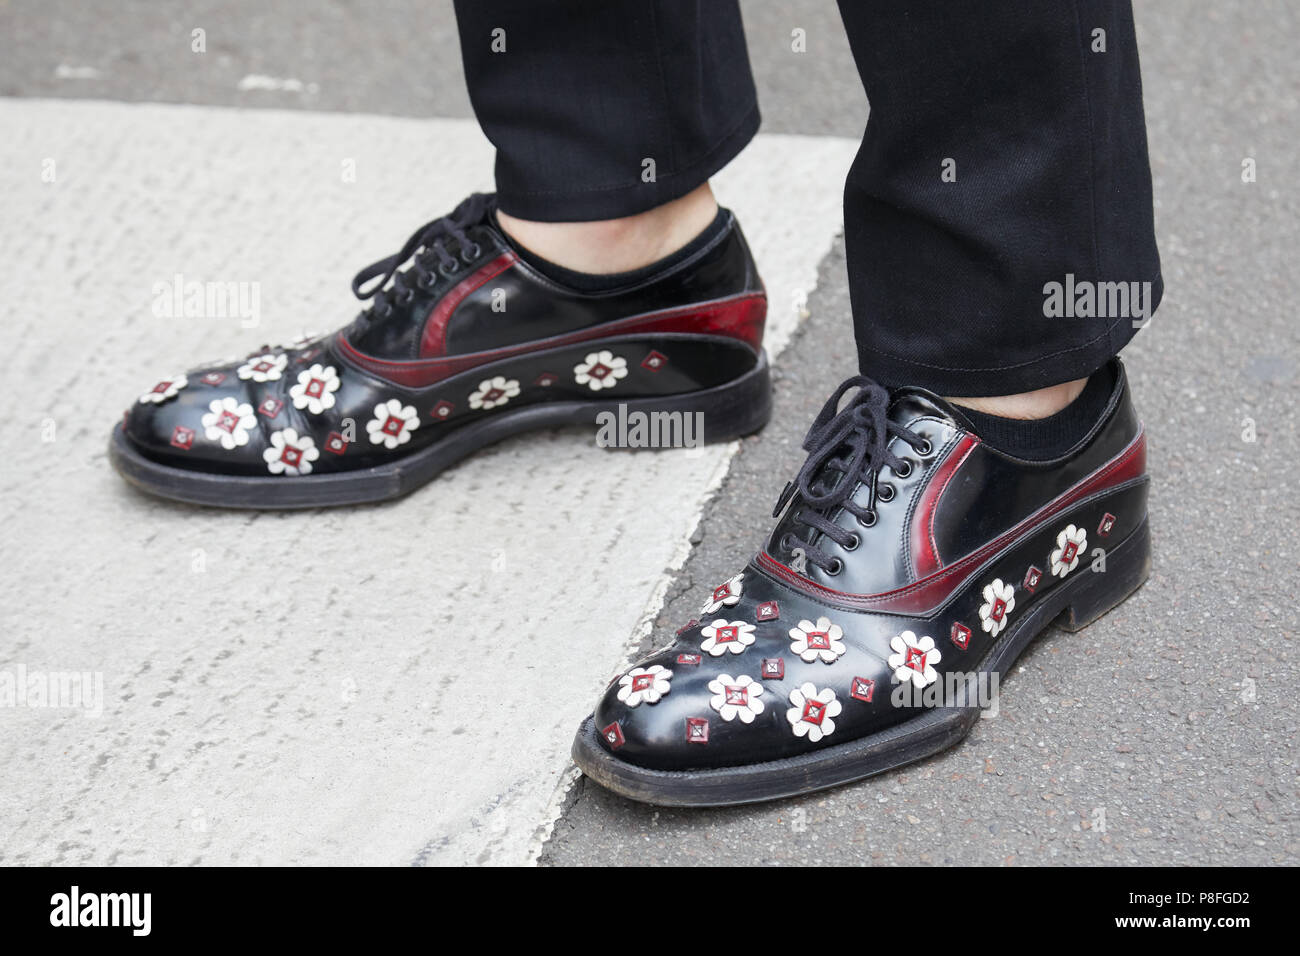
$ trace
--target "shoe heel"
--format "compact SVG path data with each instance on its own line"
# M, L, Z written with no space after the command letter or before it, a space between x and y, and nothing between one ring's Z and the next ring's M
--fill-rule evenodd
M1132 595L1147 580L1151 567L1151 546L1148 522L1145 516L1140 525L1122 542L1106 554L1105 571L1099 572L1090 570L1079 579L1075 589L1056 623L1067 632L1078 632L1110 611Z
M704 438L707 443L728 441L758 432L768 423L772 412L772 388L770 370L765 349L760 354L756 367L737 380L711 392L708 402L701 409L704 413Z
M661 413L700 414L703 428L702 442L706 444L725 442L760 431L770 418L772 410L772 384L767 356L764 350L754 368L742 375L721 385L699 391L668 396L640 399L630 399L608 405L603 410L617 413L620 407L627 412L637 411L652 415Z

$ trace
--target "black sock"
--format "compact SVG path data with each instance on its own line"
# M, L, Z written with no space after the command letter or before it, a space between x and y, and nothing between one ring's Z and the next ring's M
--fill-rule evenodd
M1047 418L1027 420L1004 418L958 406L974 427L977 435L991 447L1007 454L1030 461L1046 461L1062 456L1083 439L1104 413L1116 385L1116 379L1113 364L1108 364L1092 375L1080 395L1063 410Z
M719 206L717 214L711 224L685 246L661 260L636 270L611 274L594 274L575 271L553 263L525 248L496 223L498 229L509 238L512 246L519 256L540 273L553 281L569 288L588 293L598 293L636 284L685 260L706 246L726 229L730 218L729 212Z

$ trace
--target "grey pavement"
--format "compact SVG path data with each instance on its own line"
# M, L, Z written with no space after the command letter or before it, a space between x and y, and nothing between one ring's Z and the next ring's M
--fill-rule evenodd
M725 811L658 810L629 803L580 780L570 788L539 859L544 864L797 862L826 863L1296 864L1300 859L1296 612L1300 581L1300 492L1297 487L1300 325L1295 316L1300 213L1294 170L1300 127L1300 10L1283 0L1146 0L1137 9L1166 296L1160 311L1125 354L1150 440L1155 567L1149 583L1127 603L1079 635L1051 631L1035 644L1003 685L999 711L956 748L903 770L800 800ZM307 25L297 3L121 3L94 7L65 0L0 4L0 94L246 106L422 117L468 117L448 3L324 4ZM761 435L746 440L693 535L691 556L669 582L657 629L671 629L695 614L700 590L738 568L760 542L774 498L800 461L799 440L826 393L852 369L844 262L838 248L823 260L804 324L778 362L776 419ZM744 3L767 132L857 136L866 106L831 3ZM204 27L211 61L201 68L189 52L190 29ZM789 32L807 28L810 54L790 54ZM1242 183L1242 162L1255 160L1258 181ZM610 669L622 649L610 644Z
M355 112L404 116L472 117L461 73L459 46L451 0L353 0L307 4L297 0L116 0L110 5L70 0L8 0L0 5L0 31L6 57L0 69L0 96L68 97ZM820 0L765 1L743 4L749 49L763 111L764 131L860 137L868 109L834 5ZM806 53L793 54L790 36L795 28L805 31ZM204 30L205 55L190 52L194 30ZM263 78L253 89L239 90L247 77ZM265 80L297 81L285 90Z

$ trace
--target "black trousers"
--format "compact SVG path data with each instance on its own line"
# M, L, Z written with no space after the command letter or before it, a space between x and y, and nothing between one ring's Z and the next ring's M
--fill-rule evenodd
M844 187L846 251L860 370L886 385L917 384L947 395L981 396L1021 392L1087 376L1123 348L1158 303L1162 288L1156 245L1138 56L1128 0L840 0L840 10L870 106L862 144ZM760 119L736 0L457 0L456 6L469 93L480 124L497 149L496 175L500 207L521 219L581 221L629 216L686 194L724 166L755 135Z

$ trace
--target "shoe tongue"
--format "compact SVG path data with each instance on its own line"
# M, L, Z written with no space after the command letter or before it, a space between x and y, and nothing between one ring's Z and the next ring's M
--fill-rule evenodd
M943 419L964 430L974 432L974 426L958 408L946 400L923 388L912 386L907 386L892 390L889 408L889 416L891 421L904 425L921 417L937 417Z

